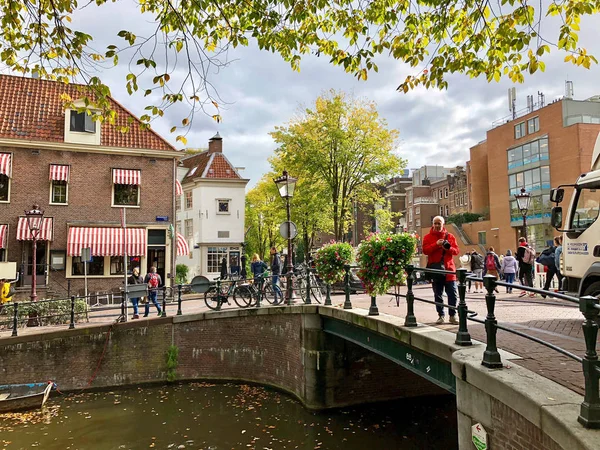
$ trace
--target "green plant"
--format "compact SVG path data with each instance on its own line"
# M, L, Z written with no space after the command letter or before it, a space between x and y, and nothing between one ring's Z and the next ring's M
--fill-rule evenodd
M357 259L360 269L356 275L362 280L368 295L382 295L392 286L405 284L405 268L411 261L416 249L417 239L416 235L407 233L398 234L371 234L361 243L358 250Z
M71 313L71 299L65 299L63 300L45 301L40 301L33 303L20 303L18 310L18 319L19 323L24 323L30 316L30 314L37 316L42 325L47 325L66 324L70 323ZM74 319L75 323L79 322L83 320L87 320L89 309L85 300L78 297L75 301L75 314ZM5 307L1 313L5 315L12 315L14 310L10 308Z
M189 271L189 267L187 265L183 264L177 264L176 267L176 281L175 279L176 284L187 284L187 279Z
M465 223L469 223L478 221L484 215L476 213L466 212L464 213L455 214L449 216L446 221L448 223L452 223L458 226L460 226Z
M350 264L353 259L353 247L348 243L331 241L329 244L326 244L318 250L315 256L315 265L318 276L329 285L343 280L345 273L344 266Z
M177 366L178 368L178 347L174 345L170 345L166 353L167 380L169 382L174 382L177 376L176 371Z

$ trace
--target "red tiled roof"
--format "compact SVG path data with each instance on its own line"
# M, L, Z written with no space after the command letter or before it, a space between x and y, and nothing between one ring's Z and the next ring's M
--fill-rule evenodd
M189 179L198 177L216 179L242 179L236 170L222 153L218 152L210 154L206 151L182 160L183 166L189 168L190 170L184 179L184 181Z
M19 139L50 142L64 142L64 113L63 102L60 97L65 92L75 101L83 96L80 89L85 86L9 75L0 75L0 138ZM175 148L153 131L142 129L140 120L112 98L109 99L118 115L115 126L106 123L102 123L101 140L101 146L173 151ZM134 117L129 133L121 133L116 126L128 126L127 117Z

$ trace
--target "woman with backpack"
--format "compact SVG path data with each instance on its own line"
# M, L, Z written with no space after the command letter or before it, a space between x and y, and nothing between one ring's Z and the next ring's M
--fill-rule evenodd
M484 265L484 276L488 274L494 276L499 280L499 274L501 267L499 259L497 254L495 254L493 247L489 247L488 252L486 255ZM495 292L497 293L499 292L496 287Z
M512 252L509 248L506 253L501 264L501 270L504 275L505 282L511 284L514 282L516 274L518 273L518 264L517 259L512 256ZM512 287L506 287L506 293L512 293Z
M158 316L161 316L162 312L157 300L158 289L162 282L160 275L158 274L155 266L151 266L149 274L148 272L145 278L144 282L148 284L148 301L145 306L145 310L144 317L148 317L149 313L150 301L154 304L158 312Z

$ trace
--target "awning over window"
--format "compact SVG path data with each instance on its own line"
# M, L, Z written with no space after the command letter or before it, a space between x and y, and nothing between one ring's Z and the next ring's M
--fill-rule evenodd
M58 165L50 164L50 172L49 179L52 181L64 181L69 182L69 165Z
M80 256L82 248L90 247L92 256L123 256L125 252L125 237L127 241L127 254L130 256L146 256L146 251L147 239L146 230L142 228L110 228L74 227L70 227L67 240L67 252L69 256Z
M113 169L113 184L136 185L141 185L141 170L123 169Z
M52 241L53 239L53 219L45 216L42 220L41 227L39 224L39 219L32 219L32 224L37 226L39 229L37 236L37 240ZM17 240L32 240L33 238L29 227L28 222L26 217L19 217L17 228Z
M175 180L176 182L176 195L179 196L183 194L183 191L182 186L179 180Z
M6 247L6 243L8 231L8 225L4 224L0 224L0 249L5 249Z
M177 256L186 256L190 254L189 246L186 239L185 238L182 234L178 233L177 234Z
M0 153L0 175L5 175L9 177L11 177L11 154L9 153Z

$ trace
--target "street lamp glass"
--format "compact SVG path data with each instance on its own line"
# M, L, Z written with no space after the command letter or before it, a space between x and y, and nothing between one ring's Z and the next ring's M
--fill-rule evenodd
M530 194L526 192L524 188L521 188L521 190L520 194L515 194L515 198L517 202L519 209L523 215L526 215L529 208L531 199Z
M25 214L27 221L28 226L31 232L35 232L40 228L44 212L43 210L40 210L38 205L33 205L33 210L25 210Z
M284 171L282 176L274 180L274 181L277 186L279 193L282 198L292 198L294 194L297 179L292 177L288 175L287 171Z

